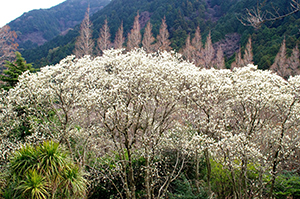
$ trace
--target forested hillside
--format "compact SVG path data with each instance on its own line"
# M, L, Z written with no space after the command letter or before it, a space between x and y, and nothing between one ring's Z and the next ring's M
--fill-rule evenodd
M21 16L8 24L13 31L17 32L18 36L17 42L19 43L21 49L28 49L36 47L39 45L41 45L59 35L64 35L71 29L82 21L87 8L90 4L90 13L93 14L101 9L111 1L109 0L94 0L89 2L82 0L67 0L62 3L49 9L45 9L33 10L29 12L25 13Z
M260 29L256 30L252 27L248 27L241 24L238 18L245 15L246 8L250 9L257 6L257 2L249 0L231 1L226 1L214 0L210 1L202 0L170 0L166 1L160 0L136 0L132 1L118 0L113 0L102 10L94 14L91 18L93 25L93 34L95 42L99 34L99 31L103 24L105 19L107 19L110 30L112 41L119 26L123 22L125 37L132 27L134 18L139 11L141 28L144 28L149 19L153 27L152 31L155 37L157 35L161 24L161 20L165 15L170 35L171 45L173 49L180 52L185 43L186 39L189 33L193 37L197 26L200 26L202 37L204 43L209 31L211 31L213 44L219 41L224 42L225 36L231 36L231 40L235 40L235 42L227 41L228 45L223 49L227 66L234 60L234 52L237 52L240 46L243 50L250 35L252 37L252 41L254 57L254 63L259 65L260 68L266 69L271 66L278 51L284 37L286 38L287 51L289 55L299 40L299 18L300 14L298 13L272 23L266 23ZM67 55L71 55L74 48L75 39L78 35L79 26L72 31L69 31L67 35L57 37L41 46L32 50L26 50L22 52L27 61L34 63L35 67L56 63ZM268 0L262 10L272 11L273 7L277 8L279 13L283 14L290 9L290 1L281 1L277 0L270 2Z

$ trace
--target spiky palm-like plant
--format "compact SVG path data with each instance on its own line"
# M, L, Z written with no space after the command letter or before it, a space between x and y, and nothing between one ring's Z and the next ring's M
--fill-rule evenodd
M24 175L27 171L31 169L32 170L37 169L38 163L38 153L33 146L29 145L25 145L22 147L17 151L15 153L13 157L10 162L10 168L12 173L18 176L24 176Z
M81 198L85 195L86 189L86 185L87 181L83 178L82 179L83 174L82 170L79 167L79 166L71 164L67 167L65 167L63 171L61 176L62 178L59 188L61 190L62 194L65 198L68 198L72 196L72 198Z
M20 185L16 188L21 191L23 197L24 196L25 198L38 199L46 199L50 194L49 195L47 184L48 184L46 178L44 177L35 170L29 170L26 175L25 179L20 181Z
M19 196L19 197L40 199L45 198L81 198L85 196L86 190L86 181L83 176L84 174L81 169L75 164L74 164L66 151L60 144L52 141L47 141L37 146L26 145L17 151L16 151L9 164L10 170L7 188L11 187L12 193L8 194L11 196Z

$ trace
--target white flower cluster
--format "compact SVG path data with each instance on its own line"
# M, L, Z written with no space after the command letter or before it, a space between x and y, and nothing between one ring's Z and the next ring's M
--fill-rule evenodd
M130 161L130 155L139 154L147 158L156 155L161 152L163 148L179 149L188 154L201 150L207 149L225 166L229 164L239 168L243 160L258 165L269 160L268 165L264 168L270 168L272 162L275 158L278 162L294 149L299 138L299 105L300 77L295 77L287 81L269 71L258 70L256 66L250 65L243 68L236 68L232 71L226 70L204 69L200 70L190 63L181 60L180 56L173 53L164 52L148 54L139 48L130 52L125 53L121 50L113 50L105 51L103 56L94 58L87 56L76 60L74 56L68 57L55 66L48 66L33 74L25 73L21 76L18 85L7 93L1 93L0 111L1 126L0 130L2 139L1 150L2 154L8 154L6 142L12 143L8 140L19 140L9 148L18 147L19 142L35 142L46 139L55 139L66 144L73 153L83 155L79 159L84 162L86 151L91 151L97 157L102 157L104 154ZM17 127L22 126L26 122L30 136L25 136L21 139L11 133L16 131ZM118 164L121 170L126 168L123 164ZM81 146L72 147L71 141ZM275 157L277 150L280 155Z

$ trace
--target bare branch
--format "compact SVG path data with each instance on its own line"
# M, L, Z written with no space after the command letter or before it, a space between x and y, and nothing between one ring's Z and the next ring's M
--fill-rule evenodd
M300 4L298 0L291 0L291 6L292 10L289 12L285 14L281 15L279 12L279 10L274 7L273 8L273 12L269 11L262 11L262 7L264 6L266 1L259 5L255 8L251 9L246 9L246 15L241 17L240 19L238 16L238 20L244 25L247 26L251 26L255 28L255 29L259 29L264 23L269 22L275 21L289 16L296 13L300 10Z

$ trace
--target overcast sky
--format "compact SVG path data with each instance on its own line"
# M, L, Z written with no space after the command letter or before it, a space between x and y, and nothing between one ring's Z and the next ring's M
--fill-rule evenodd
M35 9L45 8L49 8L58 4L65 1L66 0L0 0L0 27L2 27L11 21L17 18L23 14L25 12Z

